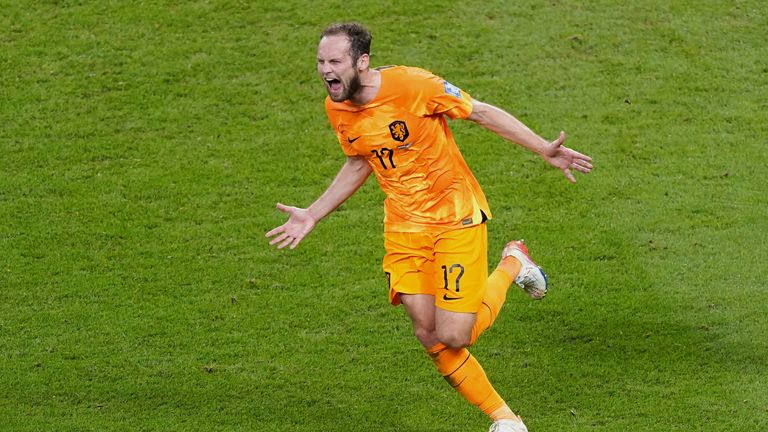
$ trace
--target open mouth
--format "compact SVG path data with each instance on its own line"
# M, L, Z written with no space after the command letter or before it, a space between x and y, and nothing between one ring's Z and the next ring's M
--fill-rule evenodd
M328 87L331 91L336 92L340 91L342 86L340 80L336 79L326 79L326 83Z

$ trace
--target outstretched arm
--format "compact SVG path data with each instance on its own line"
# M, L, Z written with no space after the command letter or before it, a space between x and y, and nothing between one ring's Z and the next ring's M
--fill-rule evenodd
M270 245L276 245L279 250L289 245L292 250L300 243L305 236L311 232L319 221L338 207L359 189L371 173L371 168L365 159L360 157L348 157L331 184L321 196L309 207L305 209L277 203L277 209L289 215L288 221L266 233L266 237L271 238Z
M572 169L583 173L589 173L592 168L590 157L562 145L566 138L565 133L561 131L560 135L556 140L549 142L536 134L512 115L501 109L492 105L474 100L473 105L473 110L468 118L500 136L540 155L545 161L561 170L570 182L574 183L576 180L571 171Z

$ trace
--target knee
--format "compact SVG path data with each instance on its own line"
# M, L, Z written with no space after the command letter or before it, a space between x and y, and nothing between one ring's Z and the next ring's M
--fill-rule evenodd
M458 331L454 329L443 331L437 332L437 339L443 344L450 348L455 349L463 348L469 346L471 341L471 335L464 332Z
M414 335L424 347L428 349L433 347L439 342L434 328L420 327L414 328Z

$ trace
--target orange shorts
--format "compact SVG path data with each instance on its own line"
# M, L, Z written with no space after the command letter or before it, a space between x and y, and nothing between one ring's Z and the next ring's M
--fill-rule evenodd
M487 254L487 231L485 223L466 228L437 233L397 233L389 232L384 234L386 254L383 260L383 269L388 278L390 303L396 306L400 303L400 294L428 294L434 296L436 306L448 311L476 313L479 308L485 294L488 275Z

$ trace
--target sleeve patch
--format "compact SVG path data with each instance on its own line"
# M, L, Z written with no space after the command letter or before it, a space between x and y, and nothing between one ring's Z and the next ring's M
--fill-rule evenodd
M455 96L455 97L460 99L461 97L461 92L459 88L446 81L444 81L444 85L445 93Z

